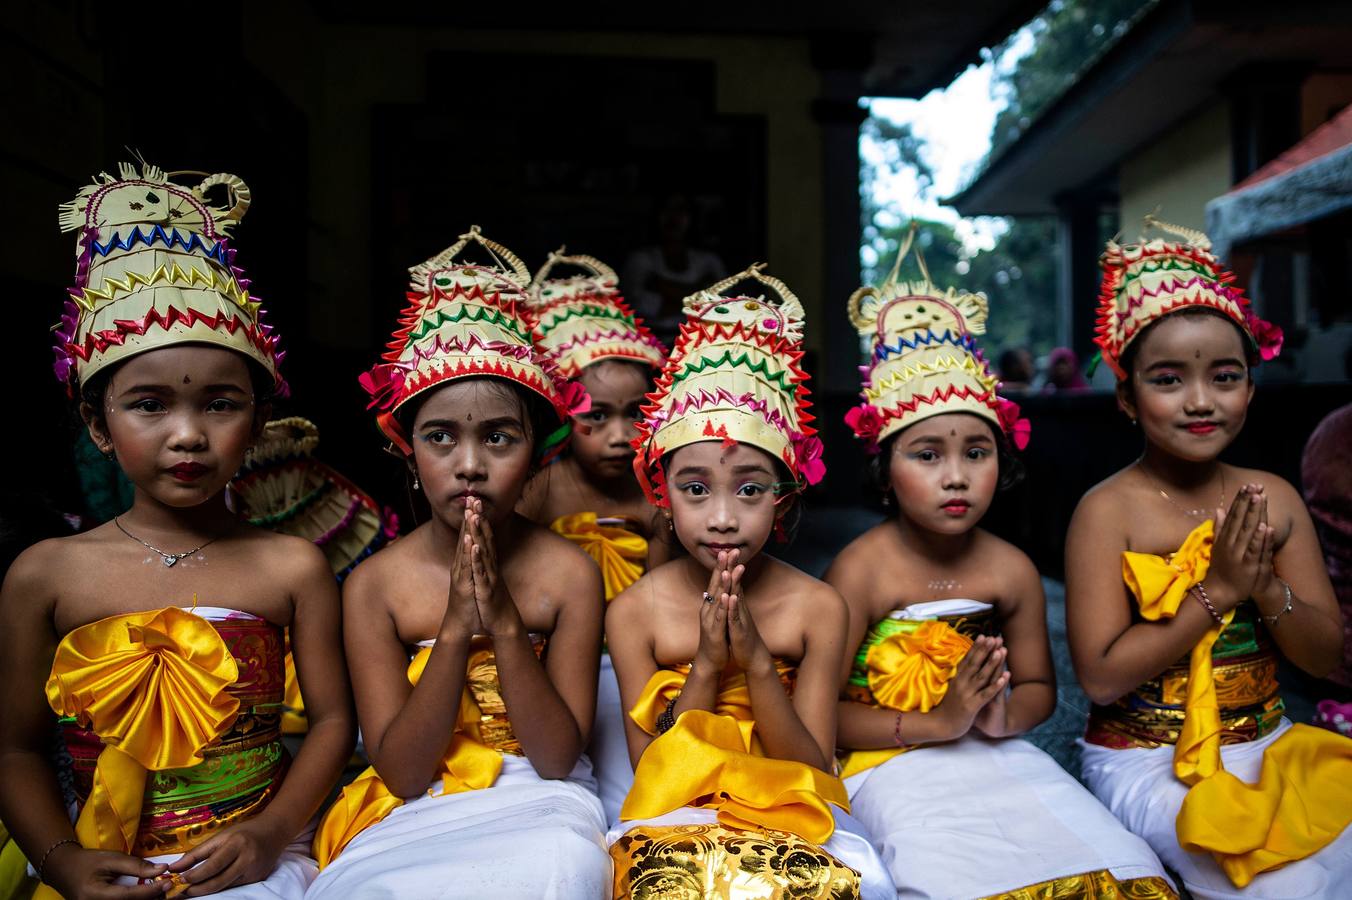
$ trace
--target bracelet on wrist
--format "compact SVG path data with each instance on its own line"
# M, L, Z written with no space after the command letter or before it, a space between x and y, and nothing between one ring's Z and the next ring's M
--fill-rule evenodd
M67 838L58 841L49 847L42 855L38 863L34 868L37 875L38 880L45 883L44 873L44 869L49 857L55 850L64 845L69 844L74 844L79 845L79 841L72 838Z
M1218 611L1210 599L1203 585L1199 582L1188 589L1189 591L1202 605L1215 622L1220 625L1224 626L1224 618Z
M659 736L665 733L674 727L675 721L674 707L679 699L679 693L669 701L663 712L659 714L656 720L656 728Z
M1261 617L1268 627L1275 626L1281 617L1290 613L1293 611L1293 593L1288 583L1279 578L1277 579L1284 591L1285 602L1283 608L1273 615L1261 615Z

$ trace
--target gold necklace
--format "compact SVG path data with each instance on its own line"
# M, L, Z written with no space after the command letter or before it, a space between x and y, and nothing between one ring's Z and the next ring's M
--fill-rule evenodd
M1157 492L1167 501L1181 512L1190 517L1204 519L1209 518L1215 514L1215 509L1186 509L1178 503L1164 490L1150 473L1143 461L1137 461L1138 468L1146 477ZM1221 468L1221 485L1219 502L1216 508L1223 508L1225 503L1226 491L1224 470Z

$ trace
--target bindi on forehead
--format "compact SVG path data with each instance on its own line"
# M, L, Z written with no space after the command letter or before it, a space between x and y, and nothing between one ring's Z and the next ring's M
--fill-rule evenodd
M182 384L187 385L191 383L191 380L189 376L184 374Z

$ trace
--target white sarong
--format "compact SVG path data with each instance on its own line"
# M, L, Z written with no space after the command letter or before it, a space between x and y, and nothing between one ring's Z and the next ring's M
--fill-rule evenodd
M626 713L620 695L618 683L609 653L602 653L599 673L596 711L588 755L592 759L600 798L608 826L619 822L619 812L634 780L634 771L630 759L625 728Z
M603 840L604 821L589 763L584 755L568 779L542 780L526 758L504 754L502 772L492 787L448 795L440 793L440 781L433 786L434 793L404 803L380 822L359 833L313 883L305 900L347 900L351 898L482 898L566 900L610 897L613 868Z
M1083 777L1091 790L1128 829L1144 838L1166 864L1180 875L1187 889L1196 898L1272 898L1278 900L1301 898L1344 898L1352 896L1352 829L1345 829L1339 837L1312 856L1257 875L1245 889L1237 889L1209 854L1184 851L1178 844L1175 820L1189 788L1176 778L1173 771L1174 747L1112 749L1080 741ZM1291 726L1285 718L1271 734L1257 740L1221 746L1222 767L1246 783L1258 782L1263 752Z

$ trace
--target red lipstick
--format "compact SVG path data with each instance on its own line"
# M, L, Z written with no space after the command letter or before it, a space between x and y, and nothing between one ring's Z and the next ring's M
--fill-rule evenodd
M1214 422L1194 422L1185 426L1189 432L1199 435L1204 435L1209 434L1216 430L1219 426Z
M204 464L193 462L184 462L172 466L168 470L174 478L182 482L190 482L199 478L209 470Z

